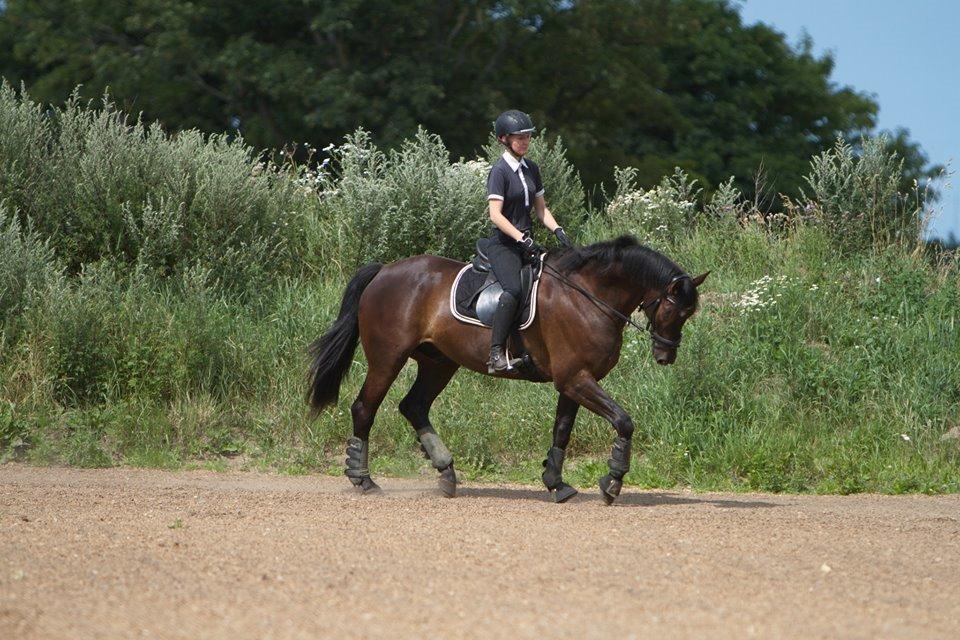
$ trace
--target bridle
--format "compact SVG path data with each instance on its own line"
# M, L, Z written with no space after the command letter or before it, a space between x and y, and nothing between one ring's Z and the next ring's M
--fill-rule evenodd
M690 276L686 274L681 274L672 278L664 288L664 292L654 299L649 302L644 302L640 304L639 309L647 315L647 323L646 330L650 333L651 339L654 343L666 348L675 349L679 347L682 337L682 335L675 340L667 339L657 333L655 324L656 312L662 300L665 299L675 306L679 308L679 303L675 298L667 294L666 291L673 283L683 279L690 279ZM646 313L649 308L650 312Z
M647 331L650 335L653 343L664 348L675 349L679 347L682 336L673 341L657 333L655 321L656 311L664 298L679 308L679 304L675 298L665 292L673 283L683 279L690 279L689 275L683 273L672 278L664 288L663 292L656 298L648 302L643 302L638 306L647 316L647 327L642 327L636 323L628 316L615 309L610 305L571 281L550 265L544 261L544 269L550 271L552 276L583 294L592 301L610 312L619 319L641 331Z

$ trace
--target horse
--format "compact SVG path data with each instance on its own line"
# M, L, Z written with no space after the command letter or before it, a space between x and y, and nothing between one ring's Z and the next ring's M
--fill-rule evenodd
M698 309L698 288L710 272L692 277L666 256L641 244L631 235L611 240L545 254L534 322L522 332L522 341L535 365L536 373L518 376L535 382L552 382L558 393L552 446L547 453L542 480L556 502L566 502L578 492L562 480L562 466L578 409L582 406L606 419L616 431L607 474L598 481L603 499L610 505L621 492L623 478L630 468L633 420L598 384L619 360L624 328L637 308L646 315L655 361L663 366L675 362L683 325ZM412 357L418 368L414 384L399 404L399 410L416 432L421 448L439 474L439 487L446 497L455 497L457 481L453 458L428 419L430 407L460 367L496 377L519 377L512 371L488 374L487 361L491 336L488 328L462 323L451 314L449 299L452 282L464 264L444 257L421 255L386 264L372 263L360 267L345 288L337 318L330 329L309 346L308 400L314 414L338 400L340 384L351 364L358 341L362 343L369 369L351 411L354 436L348 439L345 476L364 493L380 491L368 472L369 436L377 410L404 364Z

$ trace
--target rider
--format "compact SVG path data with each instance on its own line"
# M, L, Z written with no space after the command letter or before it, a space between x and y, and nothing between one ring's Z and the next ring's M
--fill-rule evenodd
M539 166L525 158L535 128L528 114L517 110L508 110L499 115L495 123L495 133L498 140L506 149L499 160L492 166L487 182L489 214L493 226L487 254L493 270L503 289L492 324L491 351L487 369L490 373L503 372L516 366L518 359L508 360L504 347L522 294L520 287L520 271L523 260L530 260L542 251L531 236L531 207L535 210L540 221L555 234L559 242L565 247L572 246L570 241L545 204L544 191Z

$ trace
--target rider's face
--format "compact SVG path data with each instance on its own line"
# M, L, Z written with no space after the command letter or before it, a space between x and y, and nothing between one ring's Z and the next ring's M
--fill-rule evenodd
M522 157L527 153L532 135L529 133L524 133L520 134L511 134L506 136L506 142L508 147L515 156Z

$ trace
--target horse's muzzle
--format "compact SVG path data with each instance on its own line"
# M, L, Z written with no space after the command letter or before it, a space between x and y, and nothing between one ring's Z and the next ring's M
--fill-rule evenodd
M673 363L676 359L677 352L676 349L662 349L654 347L653 352L653 356L656 362L661 365L668 365Z

